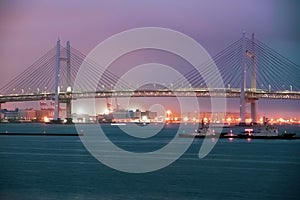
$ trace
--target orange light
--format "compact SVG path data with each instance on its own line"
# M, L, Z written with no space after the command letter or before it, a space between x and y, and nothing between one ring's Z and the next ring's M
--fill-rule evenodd
M44 116L44 120L45 124L46 122L50 122L49 118L46 116Z
M250 118L248 118L246 119L245 120L246 123L251 123L252 121L252 119Z
M167 110L166 113L168 116L172 113L170 110Z

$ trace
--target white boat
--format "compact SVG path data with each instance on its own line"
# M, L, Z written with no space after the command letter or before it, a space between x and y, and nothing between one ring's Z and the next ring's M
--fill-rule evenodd
M111 126L125 126L127 124L125 123L111 123Z
M246 128L244 132L246 135L251 136L279 136L278 128L274 126L270 125L265 125L265 126L254 128Z
M262 137L270 137L279 136L278 128L275 126L268 124L268 118L265 118L264 116L264 122L262 126L259 126L251 128L246 128L244 132L244 134L249 135L247 136Z

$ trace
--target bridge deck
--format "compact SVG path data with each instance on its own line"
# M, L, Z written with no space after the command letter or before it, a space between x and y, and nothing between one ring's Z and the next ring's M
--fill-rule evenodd
M178 89L173 91L169 90L140 90L132 91L134 90L118 91L113 90L105 91L88 92L80 93L71 93L61 92L59 97L61 102L65 102L70 100L90 98L95 98L118 97L181 97L207 97L218 98L222 97L231 98L240 98L240 93L239 89L210 89ZM288 91L268 92L260 90L258 91L253 91L247 90L245 95L247 99L279 99L296 100L300 100L300 92L292 91ZM40 93L18 94L0 95L0 102L8 102L29 101L50 100L54 100L54 92L50 93Z

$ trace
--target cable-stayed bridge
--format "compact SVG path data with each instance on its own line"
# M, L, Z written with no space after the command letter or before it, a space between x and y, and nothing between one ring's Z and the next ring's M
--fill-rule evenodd
M70 46L68 41L65 47L58 41L55 47L51 49L22 73L9 82L0 89L0 103L23 101L55 100L55 119L58 119L59 103L67 103L67 118L71 117L71 101L76 99L87 98L130 97L189 97L193 96L214 98L215 97L240 98L240 105L241 121L245 122L245 109L246 103L251 103L251 117L254 122L256 121L257 100L262 98L273 99L300 100L300 66L296 64L284 56L275 51L254 37L247 38L244 33L242 38L234 42L214 56L210 60L204 61L201 65L202 71L197 70L197 66L192 70L184 75L184 78L163 85L147 84L137 88L132 86L137 83L132 83L121 80L118 76L108 70L106 70L96 62L88 58L78 50ZM80 67L83 63L89 66L92 71L96 72L100 70L103 75L102 77L92 76L88 77L88 81L81 83L81 90L74 90L73 85ZM207 84L202 76L203 74L207 77L213 80L215 75L211 69L215 62L222 78L224 87L222 88L212 88ZM89 90L91 82L98 83L94 90Z

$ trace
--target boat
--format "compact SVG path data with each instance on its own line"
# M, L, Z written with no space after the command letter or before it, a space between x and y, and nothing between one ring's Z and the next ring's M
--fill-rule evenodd
M56 118L58 119L53 119L48 122L45 122L45 124L63 124L63 120L60 118Z
M289 133L285 131L283 133L279 133L278 128L275 126L268 124L267 121L262 125L260 126L256 126L249 128L248 126L242 133L238 134L234 134L231 129L229 132L222 133L220 134L216 134L214 130L209 129L207 125L202 122L201 126L199 129L195 130L195 133L181 134L179 134L179 137L185 137L204 138L206 137L211 138L226 138L249 139L247 138L254 139L300 139L300 137L297 137L296 133Z
M268 123L268 118L264 118L264 122L263 125L257 126L257 125L249 127L247 125L246 127L242 133L238 134L234 134L231 129L229 132L223 132L219 134L216 134L214 130L210 129L208 125L204 123L202 119L201 127L196 130L195 129L195 133L181 134L179 134L179 137L188 137L203 138L207 137L216 138L237 138L244 139L242 138L261 139L300 139L300 137L297 137L296 133L289 133L285 131L283 133L279 133L278 128L275 126Z
M190 137L203 138L207 136L210 137L217 137L215 131L213 129L209 128L209 124L204 123L204 122L203 118L200 126L198 129L196 129L194 133L183 134L179 134L179 137Z
M146 119L148 118L144 119L137 119L133 121L133 123L139 126L146 126L150 124L150 119Z
M284 133L276 135L262 135L264 134L258 135L257 133L255 134L243 134L225 133L221 133L219 136L218 134L212 135L203 134L195 133L188 133L186 134L179 134L179 137L188 138L221 138L235 139L233 138L240 139L280 139L289 139L287 140L294 139L300 139L300 138L298 135L297 137L295 133Z
M209 128L209 124L204 123L204 121L202 118L201 126L197 129L195 131L195 135L194 135L195 137L200 136L210 136L215 135L215 131L214 130Z
M128 124L124 123L119 123L115 122L117 123L112 123L109 125L114 126L124 126Z
M283 137L287 138L291 138L296 137L296 133L289 133L286 131L285 131L280 135Z
M136 125L141 126L146 126L150 124L150 122L146 121L137 121L139 122L134 122Z
M280 135L278 129L276 126L269 124L269 122L268 118L264 117L263 120L263 125L259 126L248 127L240 134L237 136L244 137L278 137L283 135L281 133Z
M270 125L267 125L263 126L259 126L256 128L247 128L240 134L238 135L243 136L244 136L253 137L251 136L257 137L262 136L266 137L270 137L279 136L278 128L274 126Z
M282 133L279 133L278 128L275 126L268 123L269 122L268 118L265 118L264 116L264 122L262 126L256 126L252 128L246 128L242 133L237 135L238 138L245 138L264 139L299 139L299 137L296 137L296 133L287 133L286 131Z

